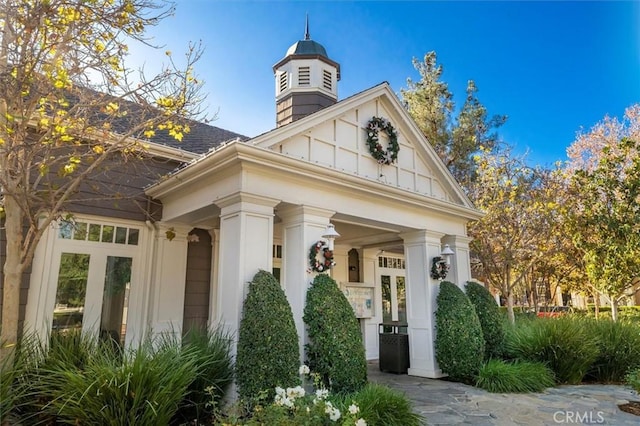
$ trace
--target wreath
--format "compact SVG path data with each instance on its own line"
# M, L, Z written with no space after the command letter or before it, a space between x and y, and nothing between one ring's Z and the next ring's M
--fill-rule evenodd
M449 270L449 265L441 256L437 256L432 259L431 276L434 279L442 280L445 279Z
M329 249L328 245L323 241L319 241L311 246L309 253L309 257L310 269L315 272L323 272L328 270L332 268L335 264L334 260L333 251ZM322 252L322 258L318 261L318 253Z
M370 154L381 164L392 164L397 160L399 149L398 138L396 130L388 120L384 118L374 116L368 123L366 128L367 134L367 141L366 141ZM380 130L384 131L388 136L389 140L386 151L385 151L380 143L378 134Z

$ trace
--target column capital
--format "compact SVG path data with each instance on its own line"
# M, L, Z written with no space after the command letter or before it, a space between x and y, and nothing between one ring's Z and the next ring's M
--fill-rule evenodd
M335 211L303 205L293 205L291 206L286 206L278 209L277 216L285 222L292 223L296 223L314 221L313 218L317 222L328 223L331 218L335 215Z
M159 239L166 239L170 241L187 241L187 236L190 231L195 228L192 226L178 223L164 222L157 222L153 224L158 232L157 237ZM171 233L172 237L168 237Z
M474 239L468 236L452 235L445 235L442 239L445 244L448 244L456 246L463 246L461 247L467 246L468 248L469 243Z
M405 244L435 243L440 244L441 238L446 235L445 233L428 230L418 230L416 231L406 232L399 235L404 241Z
M273 215L273 209L280 201L280 200L242 192L237 192L214 201L214 204L221 209L221 216L232 214L242 211Z

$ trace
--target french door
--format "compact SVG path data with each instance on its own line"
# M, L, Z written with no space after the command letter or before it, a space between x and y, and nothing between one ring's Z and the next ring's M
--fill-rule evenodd
M124 227L112 227L100 226L93 231L99 235L94 237L81 234L75 229L68 236L61 234L53 254L53 261L50 279L55 289L55 300L53 312L52 329L60 331L77 329L105 338L109 338L119 345L124 345L127 325L129 299L132 283L132 274L138 249L137 230ZM116 235L118 231L123 235L119 240Z
M392 322L399 322L405 324L407 323L406 298L405 270L404 259L392 257L379 257L378 262L378 274L381 286L382 300L381 299L383 323Z

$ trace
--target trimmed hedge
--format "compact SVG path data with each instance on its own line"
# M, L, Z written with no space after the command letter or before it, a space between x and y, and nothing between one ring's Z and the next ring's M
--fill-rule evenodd
M485 344L481 326L474 307L463 291L451 282L443 281L440 285L440 289L437 299L436 324L436 339L435 346L437 362L444 373L448 374L452 380L467 383L473 383L483 363L485 348Z
M239 393L242 399L254 400L262 391L266 391L271 399L275 396L275 387L292 387L299 384L298 368L300 364L299 354L298 337L290 306L280 285L272 274L261 270L254 277L251 283L243 307L243 318L240 325L236 359L236 375Z
M310 342L306 345L309 366L312 371L319 374L325 386L334 392L341 393L356 392L367 384L367 367L360 327L352 308L348 301L333 279L324 273L316 276L308 292L303 318L308 328L308 334Z
M502 354L504 340L503 317L495 300L489 291L479 283L470 281L465 285L466 294L474 307L482 328L483 335L485 342L485 359L495 358L499 358Z

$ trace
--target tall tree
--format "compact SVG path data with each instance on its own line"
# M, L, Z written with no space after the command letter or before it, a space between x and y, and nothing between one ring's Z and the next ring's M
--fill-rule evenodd
M489 116L485 106L480 102L477 96L478 88L473 80L468 80L465 102L456 117L452 93L449 91L447 83L441 80L443 68L437 61L436 53L432 51L426 54L423 63L413 58L413 64L420 75L420 81L415 82L408 78L408 88L400 91L405 106L427 139L434 147L439 156L460 184L467 190L476 177L476 165L472 157L482 149L491 151L497 148L499 140L496 130L505 123L507 117L498 115Z
M161 129L179 140L189 129L181 119L198 115L200 83L194 78L192 66L200 56L200 48L191 45L181 68L169 57L168 64L155 76L146 77L127 69L126 60L129 43L148 43L144 33L172 13L173 4L152 0L0 0L0 189L0 203L6 240L6 256L3 268L3 298L0 342L5 344L0 350L0 357L6 357L17 340L19 299L22 274L31 264L36 246L48 225L62 216L81 183L97 173L105 162L144 151L143 138L152 136Z
M485 216L469 225L469 235L475 239L470 243L474 254L478 259L478 271L481 279L497 290L506 298L509 317L511 321L515 320L513 310L515 289L524 286L526 278L536 263L549 253L545 250L541 250L545 237L544 230L549 228L551 216L544 213L539 195L544 175L543 171L529 167L522 158L513 157L508 150L494 154L486 151L476 156L478 176L471 188L471 195L479 209L485 212Z
M608 117L594 127L589 133L581 134L568 150L570 160L567 165L569 200L567 219L576 247L582 252L587 275L592 286L610 301L613 319L617 320L618 304L626 291L634 287L640 278L640 105L634 105L626 110L624 119L620 121Z

